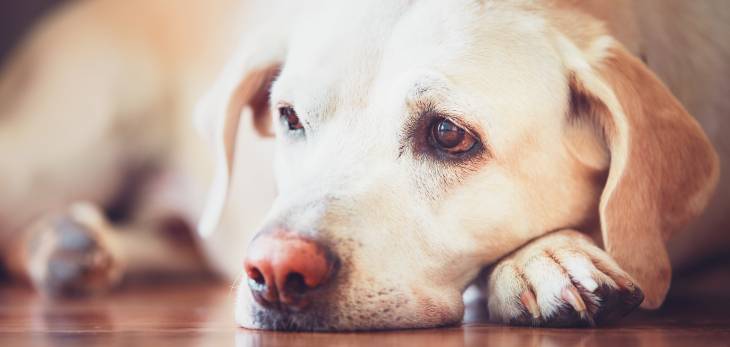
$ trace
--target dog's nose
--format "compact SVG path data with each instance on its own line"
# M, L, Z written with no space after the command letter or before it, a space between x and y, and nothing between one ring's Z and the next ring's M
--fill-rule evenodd
M313 291L321 287L332 278L336 263L336 258L323 246L312 240L304 239L291 232L281 230L270 233L262 234L251 243L245 262L245 268L248 278L248 284L256 301L266 307L273 308L301 310L308 304Z

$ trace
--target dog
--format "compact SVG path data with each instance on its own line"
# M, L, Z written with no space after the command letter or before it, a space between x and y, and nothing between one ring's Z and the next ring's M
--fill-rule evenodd
M228 61L196 107L195 121L188 121L188 111L201 92L181 93L171 85L149 90L159 69L175 61L180 51L164 48L158 58L140 61L148 74L107 74L107 66L94 70L100 84L66 85L79 67L51 53L60 50L47 42L36 55L23 48L3 76L0 146L3 193L0 217L9 240L4 254L11 270L47 293L89 293L114 286L124 274L152 270L189 272L204 266L193 250L182 252L157 232L169 227L170 217L198 227L196 237L209 266L238 279L235 322L246 328L292 330L357 330L435 327L460 323L464 314L463 290L474 284L486 298L491 321L537 326L586 326L615 321L637 308L655 309L663 303L671 278L670 252L676 265L728 245L717 231L725 221L723 200L730 186L719 177L728 146L721 133L726 127L729 46L719 38L728 31L729 10L721 1L548 1L500 0L319 2L246 2L241 12L223 11L240 25L228 41L237 44ZM129 176L144 186L126 225L114 224L102 211L124 187ZM47 41L81 34L77 31L49 30ZM72 18L93 5L80 5L57 19ZM707 208L707 213L686 232L669 241ZM173 95L179 107L153 108ZM125 47L143 53L166 45ZM173 77L191 67L179 66L163 76ZM171 38L181 49L189 49L190 41ZM135 85L130 94L118 93L119 86ZM199 69L215 65L201 58ZM129 126L144 121L145 128Z

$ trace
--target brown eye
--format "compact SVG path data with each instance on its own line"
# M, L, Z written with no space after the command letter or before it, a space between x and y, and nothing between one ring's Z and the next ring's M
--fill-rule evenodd
M287 123L289 130L300 130L304 128L300 121L294 109L291 107L285 106L287 107L280 107L279 109L280 115Z
M476 139L462 128L447 119L438 119L432 124L431 129L432 143L441 150L451 154L461 154L466 152L473 148L478 143Z

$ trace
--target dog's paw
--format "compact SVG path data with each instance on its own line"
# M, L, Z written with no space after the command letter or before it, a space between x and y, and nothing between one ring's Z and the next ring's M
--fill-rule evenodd
M32 283L40 291L54 297L86 296L101 293L115 286L121 279L122 267L114 253L109 238L109 227L100 211L89 204L75 204L67 213L46 218L36 223L31 231L31 238L27 245L27 261L28 273Z
M585 235L572 231L563 231L542 238L532 242L497 264L489 277L488 304L490 319L516 325L559 327L588 326L616 321L636 309L643 300L643 294L632 279L604 251L597 247Z

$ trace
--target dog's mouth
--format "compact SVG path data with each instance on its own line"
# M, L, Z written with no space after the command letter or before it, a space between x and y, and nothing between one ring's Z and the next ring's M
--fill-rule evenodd
M306 310L297 311L267 307L255 304L249 308L250 320L241 325L245 328L260 330L308 332L330 332L381 331L401 329L417 329L446 327L461 324L463 314L443 314L435 315L427 313L434 310L428 307L407 309L407 301L402 301L397 304L393 303L383 306L372 306L366 299L362 300L354 300L343 306L337 306L330 302L320 302L313 306L309 306Z

